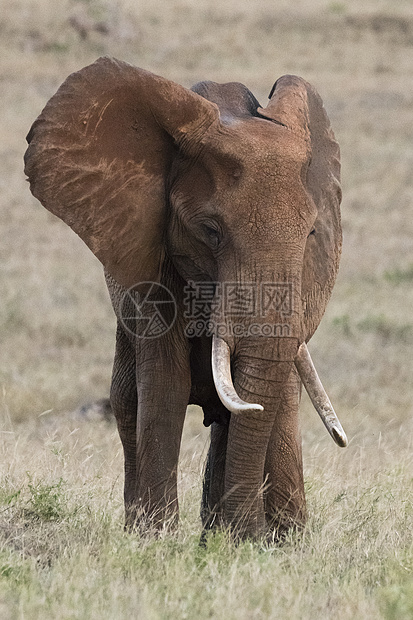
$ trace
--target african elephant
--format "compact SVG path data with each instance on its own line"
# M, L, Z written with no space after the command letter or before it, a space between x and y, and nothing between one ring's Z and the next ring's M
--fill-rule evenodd
M75 231L104 265L110 296L118 320L111 400L124 450L126 527L150 521L158 527L178 516L177 465L186 407L190 402L202 406L206 425L211 425L211 441L205 469L201 514L204 527L227 526L239 537L279 534L305 521L305 501L298 410L302 382L329 431L339 445L346 445L346 437L315 371L306 344L315 331L326 308L337 273L341 249L339 148L320 98L312 86L299 77L286 75L278 79L271 91L267 107L263 108L243 84L202 82L190 89L115 59L103 58L67 78L28 132L25 168L34 196ZM150 307L168 326L155 337L141 330ZM203 323L195 320L188 299L202 305ZM167 291L175 305L167 307Z

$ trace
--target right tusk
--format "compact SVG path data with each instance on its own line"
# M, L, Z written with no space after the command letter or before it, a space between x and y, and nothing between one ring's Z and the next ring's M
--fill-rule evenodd
M300 346L296 357L294 361L300 377L309 396L315 408L322 420L329 433L339 447L346 447L348 444L348 440L321 382L313 363L309 352L305 342Z
M212 346L212 368L214 383L219 397L222 403L230 412L235 414L242 413L250 413L265 410L260 404L251 404L244 401L239 397L235 390L232 380L230 362L230 349L226 342L221 338L213 335Z

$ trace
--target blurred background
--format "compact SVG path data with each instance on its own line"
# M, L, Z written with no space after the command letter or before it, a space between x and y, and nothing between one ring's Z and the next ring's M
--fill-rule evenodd
M107 53L187 86L203 79L244 82L264 105L275 79L286 73L299 74L315 86L323 98L342 151L344 249L339 276L328 310L310 346L314 361L353 446L379 446L385 437L389 453L411 448L413 403L413 7L410 0L302 0L288 1L212 0L82 0L0 0L0 399L0 415L5 427L54 415L57 419L85 403L108 395L114 347L115 323L100 264L70 229L46 211L31 195L23 173L24 138L36 116L67 75ZM329 439L304 395L302 409L305 459ZM199 410L190 410L185 441L200 441L204 446L206 435Z

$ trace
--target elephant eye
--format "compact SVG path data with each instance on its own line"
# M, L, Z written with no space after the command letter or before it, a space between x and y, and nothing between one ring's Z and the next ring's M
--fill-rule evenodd
M308 237L312 235L315 235L316 231L314 227L309 234Z
M204 224L203 227L204 232L207 239L208 244L212 249L216 249L219 245L221 238L220 232L215 228L213 226Z

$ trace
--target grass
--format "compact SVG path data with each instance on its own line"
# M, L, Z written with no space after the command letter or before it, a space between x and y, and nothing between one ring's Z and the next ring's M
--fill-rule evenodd
M5 618L194 618L362 618L407 619L413 617L412 558L413 479L412 452L413 425L412 288L413 225L412 136L413 20L409 1L369 0L361 4L355 0L300 0L296 2L191 0L139 3L128 0L64 0L57 5L46 0L3 0L0 16L0 71L3 104L0 125L0 532L0 618ZM310 345L314 361L351 441L346 451L335 448L304 395L302 406L302 429L309 521L302 537L291 537L283 547L245 543L234 548L224 532L209 539L205 550L199 546L201 473L208 437L197 408L188 410L180 467L181 521L175 533L165 532L157 539L125 535L122 528L122 451L114 423L73 413L83 404L108 395L114 344L114 320L99 264L73 233L32 199L21 168L26 132L45 103L68 74L103 54L111 54L188 86L201 79L245 82L263 103L275 79L284 73L298 73L314 84L323 96L342 150L344 247L340 273L328 311Z
M114 425L103 422L90 423L55 419L31 425L30 432L2 435L3 488L0 498L2 544L0 548L0 599L10 618L17 617L19 608L30 618L116 618L132 614L145 618L197 618L202 617L249 618L312 618L318 613L325 617L408 618L410 585L413 504L406 496L406 488L411 482L411 453L402 450L395 466L391 446L383 439L376 444L376 460L372 467L366 447L359 446L351 457L327 444L316 448L308 460L306 481L310 520L302 536L291 536L282 547L245 543L235 547L225 532L209 538L205 549L199 546L200 452L192 452L191 443L200 441L194 434L195 410L189 414L181 467L181 521L176 533L166 531L158 538L129 536L123 532L119 474L121 457ZM31 475L26 472L22 456L34 458ZM330 462L328 468L322 466L320 460Z

